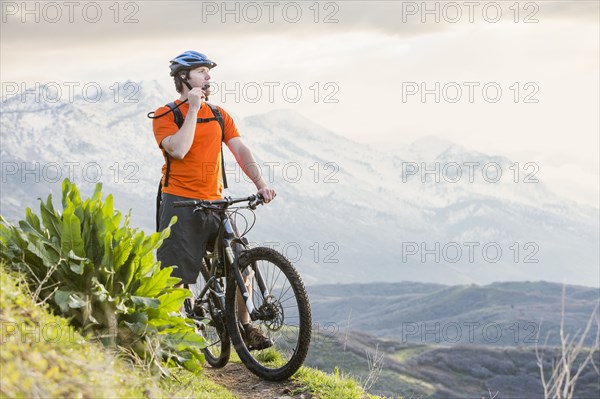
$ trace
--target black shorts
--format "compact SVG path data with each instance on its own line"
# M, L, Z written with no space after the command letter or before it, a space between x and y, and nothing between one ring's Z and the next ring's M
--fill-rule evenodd
M157 258L161 263L161 267L176 266L171 275L182 279L181 284L192 284L196 283L200 269L199 268L207 248L212 250L221 220L220 216L213 212L207 213L201 211L194 213L192 207L174 208L172 202L191 199L162 192L162 200L159 212L159 231L167 227L172 217L177 215L177 221L171 228L171 234L163 243L157 251Z

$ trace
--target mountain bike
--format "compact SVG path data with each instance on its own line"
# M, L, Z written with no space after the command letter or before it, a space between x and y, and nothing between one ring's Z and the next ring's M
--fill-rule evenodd
M225 366L230 358L230 341L242 361L249 370L263 379L277 381L289 378L300 368L308 352L311 336L311 310L305 287L296 269L283 255L271 248L250 246L245 236L252 228L256 220L254 211L263 201L262 197L254 195L244 198L228 198L210 201L191 200L174 202L174 207L193 207L195 212L217 212L221 219L213 250L204 257L197 282L188 286L194 297L185 302L185 310L188 316L197 322L199 331L207 342L204 352L206 360L212 367L219 368ZM246 307L253 325L269 338L273 345L263 350L247 345L244 339L244 330L238 318L238 309L241 305ZM240 235L233 220L244 209L250 211L254 217L253 223ZM244 202L248 204L234 206Z

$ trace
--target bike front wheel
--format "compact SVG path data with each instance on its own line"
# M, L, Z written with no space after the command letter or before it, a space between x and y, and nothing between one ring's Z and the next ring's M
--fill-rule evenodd
M226 293L227 325L233 345L241 360L251 372L266 380L277 381L289 378L302 366L308 351L311 337L311 312L308 297L303 282L293 265L281 254L271 248L257 247L242 253L238 260L238 266L243 275L255 308L260 316L257 320L251 322L252 328L257 329L270 340L271 346L261 350L254 350L245 333L238 316L238 308L246 306L239 298L236 279L229 275Z

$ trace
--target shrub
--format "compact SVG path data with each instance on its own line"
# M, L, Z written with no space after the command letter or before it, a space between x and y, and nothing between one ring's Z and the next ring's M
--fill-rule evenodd
M65 316L87 336L101 340L106 345L117 345L132 349L137 355L159 367L161 358L181 365L191 371L199 371L204 360L200 350L204 345L202 338L196 334L192 321L179 316L178 311L187 297L191 295L188 290L174 287L181 279L171 277L172 267L160 268L160 264L154 260L153 252L170 233L170 228L177 218L172 219L169 227L161 232L148 235L129 226L130 213L121 225L121 212L114 211L112 194L101 200L101 184L97 185L92 197L82 201L77 187L67 179L62 184L62 214L56 211L50 194L45 202L40 200L40 218L27 207L24 220L19 221L16 227L0 216L0 246L2 259L10 267L25 275L36 300L47 301L55 311Z

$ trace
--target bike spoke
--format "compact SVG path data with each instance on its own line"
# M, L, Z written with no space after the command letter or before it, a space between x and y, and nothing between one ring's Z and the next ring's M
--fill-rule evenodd
M281 270L278 270L277 276L274 280L272 285L271 286L269 290L269 292L272 292L276 282L278 281L281 274Z
M283 298L286 293L292 288L291 285L286 289L286 291L278 296L280 297L278 298ZM285 287L285 284L284 285Z

